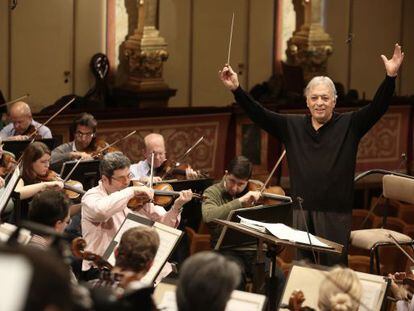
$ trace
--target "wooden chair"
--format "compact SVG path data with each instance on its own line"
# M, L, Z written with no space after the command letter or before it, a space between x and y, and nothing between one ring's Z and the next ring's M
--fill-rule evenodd
M389 236L390 234L397 240L400 245L408 246L412 248L414 244L413 238L402 233L404 230L404 222L393 217L388 218L386 213L383 218L383 228L377 228L381 226L377 220L373 225L374 229L355 230L351 231L351 238L350 245L356 248L360 248L364 250L368 250L370 255L370 273L373 273L374 267L374 261L376 266L377 274L381 274L380 255L379 247L380 248L386 247L386 256L381 256L384 260L388 260L393 257L389 256L391 249L395 249L399 254L398 258L404 257L399 250L395 248L394 244ZM414 180L413 178L394 175L383 175L383 196L388 199L392 199L414 204ZM391 260L391 264L396 264L396 261ZM390 270L390 264L385 266ZM388 228L397 229L398 231L391 230ZM385 253L384 249L381 254ZM386 222L390 219L389 223Z
M185 227L185 230L189 238L190 249L189 250L190 255L192 255L198 252L209 250L211 250L211 235L208 233L204 233L206 229L207 228L204 224L203 221L200 225L198 232L196 232L190 227Z

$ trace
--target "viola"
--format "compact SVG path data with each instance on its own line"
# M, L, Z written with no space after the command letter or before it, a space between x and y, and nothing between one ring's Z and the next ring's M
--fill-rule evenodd
M85 194L85 191L83 190L83 186L79 181L73 180L68 180L64 182L64 186L65 194L71 199L76 199L80 197L78 196ZM40 180L44 182L51 181L63 181L61 177L57 173L52 170L49 170L47 174L44 176L40 176Z
M107 261L100 256L91 252L83 250L86 246L86 242L83 238L79 237L73 240L71 244L71 249L74 256L81 259L89 261L92 261L98 268L99 269L103 269L105 268L110 270L114 267Z
M158 183L153 186L154 193L154 197L152 201L155 205L157 205L165 207L171 204L174 199L180 195L180 192L173 190L172 184L164 183ZM129 200L127 207L133 210L137 210L141 208L145 204L151 201L146 197L135 197ZM132 186L142 186L142 183L137 181L132 181ZM193 198L202 199L202 196L196 193L193 193Z
M262 190L261 198L258 203L258 204L269 205L273 205L280 204L284 202L292 202L291 198L285 195L285 191L279 186L270 186L272 187L267 187L263 192ZM249 180L247 187L248 191L261 191L263 184L261 181L255 180Z

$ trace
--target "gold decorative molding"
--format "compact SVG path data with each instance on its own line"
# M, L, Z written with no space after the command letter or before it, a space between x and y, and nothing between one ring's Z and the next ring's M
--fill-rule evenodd
M301 2L304 7L305 15L304 23L299 30L295 31L291 39L288 40L288 46L286 52L289 64L299 66L303 68L305 80L309 80L313 77L319 75L326 75L327 65L327 61L333 50L333 43L331 37L324 30L321 23L322 18L321 13L321 0L310 0Z
M158 1L138 0L138 16L137 27L134 32L124 43L124 54L128 63L128 74L127 87L136 90L151 90L168 89L168 85L164 81L162 76L163 70L163 63L168 59L167 44L164 38L160 36L155 24L156 16L146 16L146 14L156 14Z

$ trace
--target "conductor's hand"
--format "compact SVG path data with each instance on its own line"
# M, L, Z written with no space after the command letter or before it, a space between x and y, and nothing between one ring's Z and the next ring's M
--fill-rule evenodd
M173 208L177 209L175 210L180 210L183 205L188 202L192 199L193 194L191 190L181 190L180 193L179 197L174 201Z
M148 199L148 201L152 200L154 196L154 190L146 186L134 186L133 188L135 197L138 197Z
M241 203L243 207L247 207L255 205L253 204L258 201L261 195L259 191L250 191L238 199Z
M233 70L230 65L226 64L223 69L219 71L219 77L220 79L226 87L232 91L236 90L239 86L238 76L237 75Z
M381 55L382 60L383 60L387 75L391 77L393 77L397 76L399 68L403 61L404 57L404 52L401 51L401 46L397 43L396 42L392 58L391 59L387 59L387 57L383 55Z

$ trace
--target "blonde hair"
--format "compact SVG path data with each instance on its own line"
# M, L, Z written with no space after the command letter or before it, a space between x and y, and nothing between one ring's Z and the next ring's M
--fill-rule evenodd
M319 291L318 307L323 311L333 310L338 311L349 311L358 310L359 305L362 294L362 286L355 272L347 268L336 267L327 273L326 277L321 284Z

